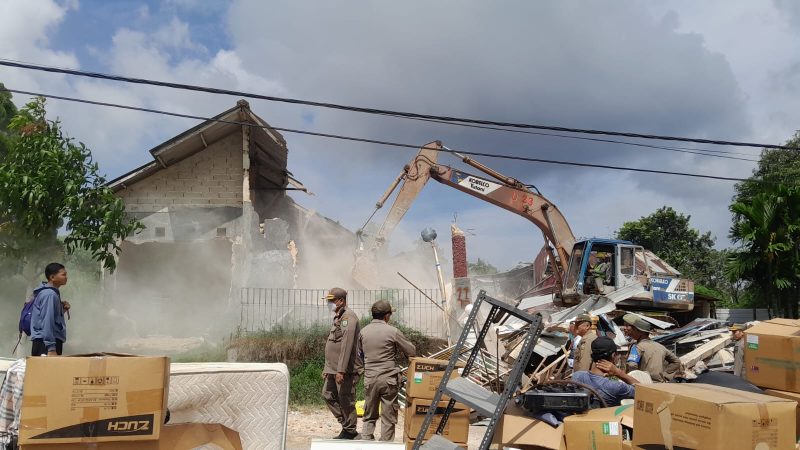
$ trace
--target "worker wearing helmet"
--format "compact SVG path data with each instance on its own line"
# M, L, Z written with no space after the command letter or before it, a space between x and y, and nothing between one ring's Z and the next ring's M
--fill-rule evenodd
M597 293L602 294L604 291L604 286L611 282L611 270L612 268L610 256L605 253L598 252L590 255L589 267L588 271Z

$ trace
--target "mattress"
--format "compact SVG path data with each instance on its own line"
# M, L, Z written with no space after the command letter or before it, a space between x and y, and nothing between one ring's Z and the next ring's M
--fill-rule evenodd
M220 423L240 433L244 450L283 450L285 446L288 414L289 382L289 373L286 365L279 363L172 363L168 405L171 417L170 423L199 422Z
M4 380L6 372L11 365L12 365L15 360L15 359L4 358L0 358L0 384Z

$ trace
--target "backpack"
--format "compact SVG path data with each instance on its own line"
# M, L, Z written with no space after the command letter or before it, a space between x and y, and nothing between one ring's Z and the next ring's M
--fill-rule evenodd
M30 337L32 332L31 327L31 322L33 307L38 294L36 295L32 295L24 304L20 314L19 325L19 338L17 343L12 351L12 355L16 350L21 341L23 333ZM58 292L55 288L47 287L44 289L51 289Z
M35 301L35 297L31 297L23 306L22 310L20 314L19 325L19 330L20 334L24 333L25 335L30 336L31 334L31 319L33 307Z

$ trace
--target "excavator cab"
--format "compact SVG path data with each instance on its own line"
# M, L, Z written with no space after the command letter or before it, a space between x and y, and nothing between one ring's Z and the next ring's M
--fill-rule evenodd
M608 295L621 288L637 284L642 287L641 293L623 301L619 304L644 308L652 308L688 311L693 309L693 282L680 278L680 273L650 252L643 248L628 241L601 239L591 239L577 242L571 250L568 269L564 277L560 301L565 305L575 304L590 295Z

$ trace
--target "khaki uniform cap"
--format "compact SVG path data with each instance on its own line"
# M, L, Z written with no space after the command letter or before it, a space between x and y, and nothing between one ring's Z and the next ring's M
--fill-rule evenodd
M647 333L651 332L652 328L652 325L637 315L633 314L627 314L623 317L623 321L632 326L640 331Z

